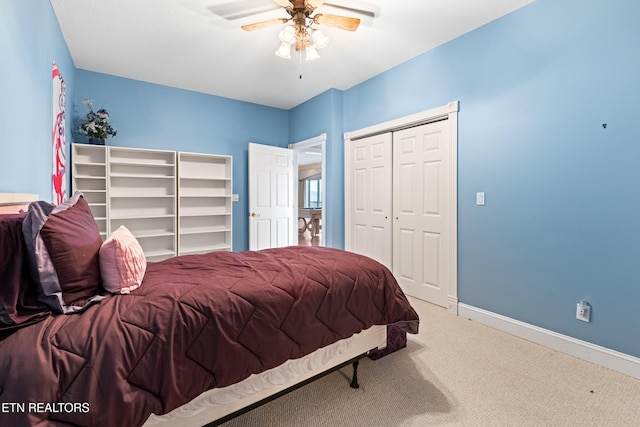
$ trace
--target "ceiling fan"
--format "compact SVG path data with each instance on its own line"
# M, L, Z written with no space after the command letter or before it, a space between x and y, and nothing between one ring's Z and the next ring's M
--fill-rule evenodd
M287 59L291 57L291 48L294 44L296 51L306 50L306 60L313 60L319 58L317 50L323 48L329 43L329 39L319 30L312 28L314 24L327 26L349 31L355 31L360 23L360 19L346 16L318 13L314 14L315 9L324 4L326 0L273 0L280 6L284 8L290 17L273 19L241 26L244 31L251 31L280 24L291 23L279 33L281 44L280 48L276 51L276 55Z
M331 26L350 31L355 31L360 23L360 19L350 17L335 15L321 14L311 15L316 8L325 3L325 0L273 0L279 5L283 7L291 17L290 19L283 18L279 18L247 25L240 27L246 31L258 29L285 22L292 21L298 25L306 25L307 20L312 20L315 24Z
M361 23L362 19L334 14L320 13L315 13L316 8L322 6L323 11L338 13L343 12L360 16L363 20L364 25L371 25L372 20L380 14L380 7L365 0L221 0L177 0L182 4L197 13L209 18L215 17L229 24L239 21L246 22L248 18L254 15L269 14L284 10L288 16L243 25L239 26L246 31L252 31L280 24L288 24L279 34L281 45L275 54L283 58L291 58L291 47L295 46L296 51L305 51L307 60L311 60L319 58L317 50L326 46L330 40L322 32L312 27L314 25L338 28L349 31L355 31Z

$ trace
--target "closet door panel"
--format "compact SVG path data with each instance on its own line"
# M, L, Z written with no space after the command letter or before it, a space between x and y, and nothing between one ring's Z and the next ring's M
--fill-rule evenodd
M394 206L393 243L393 271L404 291L408 294L447 307L448 279L446 275L449 255L447 198L449 170L447 145L448 139L448 121L440 121L395 132L393 138L393 202Z
M416 257L413 255L416 254L415 248L417 240L416 230L411 228L398 228L394 236L394 245L397 249L397 257L395 257L394 272L398 280L402 279L405 284L415 284L416 279L418 279L417 269L419 266L416 262Z
M349 166L346 172L349 177L348 195L346 202L346 208L349 213L349 219L346 225L346 249L368 256L391 268L392 263L391 224L392 209L391 194L392 162L391 133L365 138L351 142L349 149Z
M355 214L356 213L362 214L367 212L367 202L368 204L367 195L367 172L368 172L366 168L360 168L353 171L353 191L352 198L353 196L352 208ZM358 225L364 227L364 225L360 224Z
M397 207L396 214L410 215L413 216L419 212L419 208L415 204L420 201L416 197L416 187L419 182L420 178L417 173L416 166L411 159L412 156L408 156L410 163L401 163L397 165L395 170L396 176L395 182L397 182L394 188L394 200Z
M422 271L423 285L438 289L439 289L440 261L441 233L423 232L422 235Z
M440 209L440 193L441 161L437 160L438 161L428 161L423 164L423 207L422 211L424 215L436 215L441 216Z

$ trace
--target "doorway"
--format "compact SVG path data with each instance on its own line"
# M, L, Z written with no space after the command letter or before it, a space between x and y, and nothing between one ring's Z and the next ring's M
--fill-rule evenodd
M298 209L298 244L306 246L325 246L326 214L326 159L325 150L326 134L322 134L316 137L288 145L294 152L294 171L295 179L294 204Z

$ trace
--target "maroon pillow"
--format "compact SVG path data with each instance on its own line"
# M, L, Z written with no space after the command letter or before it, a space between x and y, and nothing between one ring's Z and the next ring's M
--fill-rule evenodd
M25 245L22 232L22 226L24 214L2 214L0 218L0 333L28 325L43 320L51 313L47 306L36 301L35 289L30 279Z
M102 242L97 225L90 209L81 193L77 193L60 205L56 206L43 201L31 203L23 224L23 231L30 255L32 274L39 287L39 299L59 312L70 313L83 310L87 304L102 298L95 298L100 289L99 251Z

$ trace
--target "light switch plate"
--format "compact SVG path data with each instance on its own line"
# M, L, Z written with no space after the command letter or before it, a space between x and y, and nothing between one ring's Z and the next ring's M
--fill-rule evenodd
M238 202L239 200L239 195L237 194L232 194L232 201L234 202Z
M485 193L483 192L477 192L476 195L476 204L480 206L485 205Z

